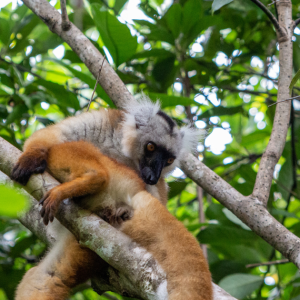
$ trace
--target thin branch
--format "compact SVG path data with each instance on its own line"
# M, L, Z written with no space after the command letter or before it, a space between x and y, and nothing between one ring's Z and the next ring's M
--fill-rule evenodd
M288 35L286 29L280 25L277 19L276 18L266 6L258 0L249 0L251 1L259 7L267 16L275 28L278 35L278 38L279 42L282 42L287 40L288 39Z
M71 26L68 16L66 6L66 0L60 0L61 9L62 15L62 29L63 31L67 31L70 30Z
M92 95L88 104L87 111L89 111L90 105L94 96L95 91L97 87L99 80L102 69L105 59L105 57L103 57L102 63L99 69L99 71L98 75L96 79L96 81Z
M276 179L273 179L275 183L290 194L292 195L298 199L300 199L300 196L296 193L286 187L286 186Z
M268 95L270 97L275 97L278 95L274 93L269 93L265 91L257 91L245 90L241 90L228 86L219 86L216 84L212 84L206 83L204 87L207 86L211 87L215 87L219 89L226 90L227 90L234 93L243 93L255 95L261 96L264 95ZM195 91L198 92L199 92L198 90L194 88Z
M246 268L252 268L260 266L268 266L272 265L285 264L291 262L287 259L285 259L281 260L272 261L261 263L250 264L246 265Z
M299 18L294 21L294 25L293 29L294 29L298 26L300 22L300 18Z
M26 72L36 77L41 79L42 77L36 73L35 73L23 66L22 65L11 62L6 61L6 60L1 57L0 56L0 61L1 61L7 64L11 65L15 67L20 71L22 72Z
M295 99L298 100L299 97L300 99L300 95L293 97L292 97L284 100L278 101L267 106L269 107L274 105L278 105L276 104L284 102Z

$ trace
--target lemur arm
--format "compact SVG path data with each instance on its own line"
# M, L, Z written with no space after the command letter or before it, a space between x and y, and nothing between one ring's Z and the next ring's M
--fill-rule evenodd
M27 140L24 145L24 152L20 157L12 172L11 177L14 180L24 185L26 185L31 175L35 173L42 173L46 170L49 150L54 145L69 141L73 141L84 140L92 142L98 148L101 144L102 140L105 140L106 136L110 136L112 131L114 130L114 126L118 126L118 120L121 116L121 112L112 109L110 110L102 110L85 113L74 117L70 117L60 122L37 131L30 137Z

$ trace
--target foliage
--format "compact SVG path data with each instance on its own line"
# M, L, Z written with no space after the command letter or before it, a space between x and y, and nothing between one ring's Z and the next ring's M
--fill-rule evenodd
M245 196L252 192L260 158L267 144L271 131L275 108L267 106L277 99L278 51L276 47L276 36L268 19L251 1L230 1L178 0L170 6L160 0L141 1L139 8L145 15L143 19L124 22L126 0L88 0L80 11L73 3L68 5L69 16L101 52L106 54L109 61L133 94L144 92L154 99L159 97L164 108L179 123L193 122L198 128L207 128L207 138L198 145L199 158ZM68 45L55 35L24 5L13 7L9 3L0 13L0 135L19 148L34 131L47 125L85 110L95 82L86 67L72 51ZM299 284L300 278L296 268L292 263L287 264L246 268L247 264L260 263L284 258L251 231L231 213L204 191L203 196L205 220L199 220L199 206L196 187L191 180L177 172L168 178L171 188L168 208L208 249L208 258L214 281L235 296L244 299L298 299L300 294ZM0 220L0 299L13 299L13 292L23 273L39 260L46 246L15 220L2 216ZM299 142L289 134L285 149L276 169L268 206L274 217L295 234L300 236L300 193L298 179ZM91 109L112 106L112 102L99 85ZM294 67L296 71L300 68L300 31L296 28L294 46ZM300 135L299 102L294 100L294 120L291 124L295 137ZM99 296L88 289L76 293L71 299L107 299L108 296ZM300 6L300 0L294 0L293 4L294 20ZM295 81L293 90L296 96L300 88ZM52 5L59 9L59 1L51 0Z

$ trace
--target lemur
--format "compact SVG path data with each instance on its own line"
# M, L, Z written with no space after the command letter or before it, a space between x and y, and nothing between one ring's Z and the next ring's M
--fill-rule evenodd
M62 183L47 192L40 202L42 206L41 213L45 224L53 220L59 205L66 198L78 198L79 205L94 212L111 211L112 217L120 207L129 207L129 213L134 212L128 219L120 225L120 230L151 253L165 272L167 277L167 291L159 300L212 300L212 287L211 278L207 263L203 255L199 244L196 240L175 217L173 217L159 201L146 191L145 184L135 171L120 163L104 155L90 143L83 141L77 142L67 142L49 147L47 153L47 162L49 172ZM68 297L70 289L83 282L95 274L101 266L101 261L93 252L86 248L82 248L71 233L66 233L62 240L55 246L38 266L31 269L26 273L16 293L16 300L62 300ZM152 157L159 146L149 141L144 149L146 157Z
M128 105L125 110L103 109L84 113L78 116L68 118L58 123L37 131L25 142L24 151L12 172L12 178L20 183L25 185L33 173L42 173L47 167L48 152L50 147L63 142L84 140L90 142L100 149L102 153L124 164L137 172L146 184L147 190L165 205L167 201L168 188L164 180L165 175L179 165L179 161L185 150L190 151L198 141L195 137L195 131L187 127L178 128L176 124L170 117L160 110L159 102L154 103L144 96L136 105ZM155 147L155 151L149 153L146 148L150 141Z

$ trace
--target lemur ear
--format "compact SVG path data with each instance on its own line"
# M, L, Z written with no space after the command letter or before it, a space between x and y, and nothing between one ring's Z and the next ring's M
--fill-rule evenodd
M189 152L195 152L199 141L204 139L204 138L206 134L206 130L200 129L195 128L190 126L184 126L180 128L180 132L182 139L182 149Z

